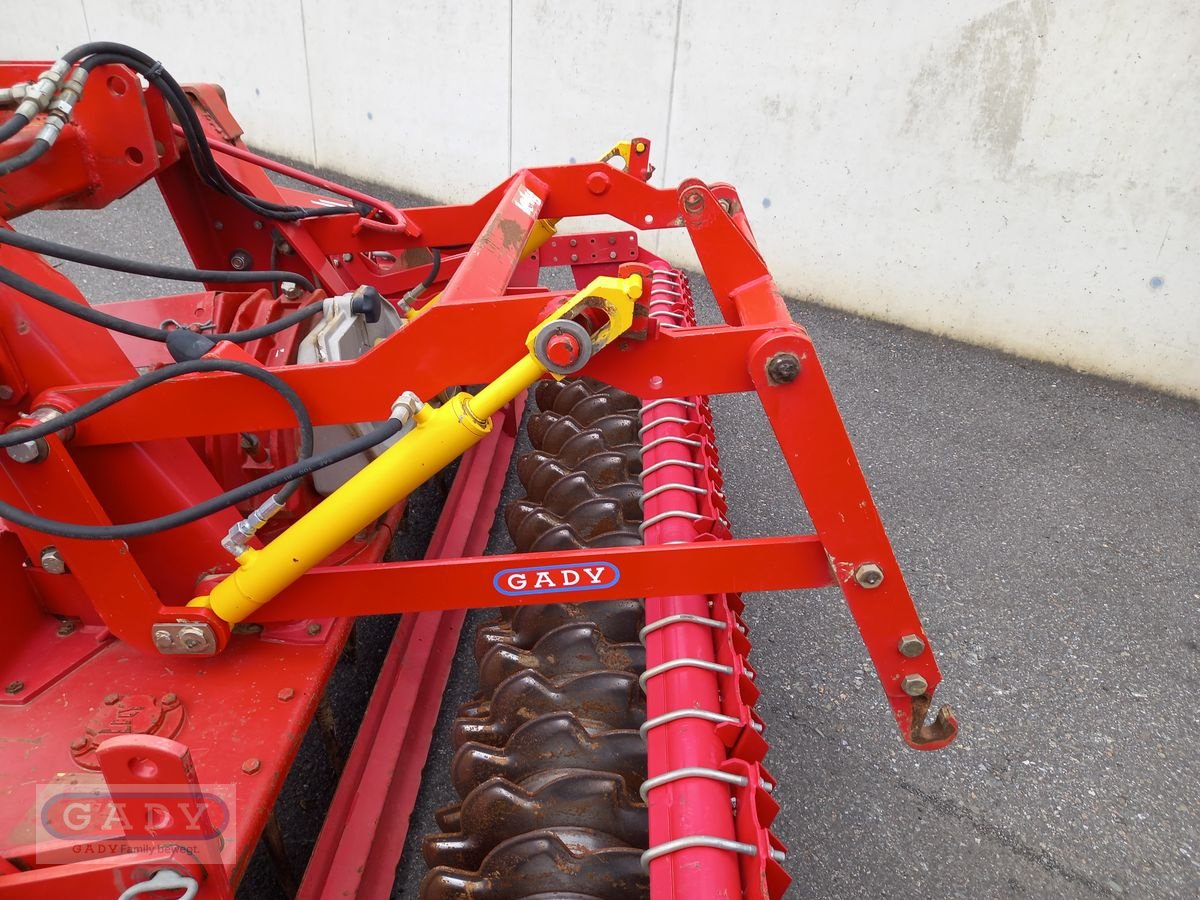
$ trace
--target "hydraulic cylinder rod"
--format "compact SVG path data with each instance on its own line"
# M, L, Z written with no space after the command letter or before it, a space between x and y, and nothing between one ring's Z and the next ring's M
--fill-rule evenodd
M590 352L600 349L632 325L634 301L642 294L642 275L634 274L621 278L599 277L530 331L526 355L475 395L462 392L437 409L414 400L416 426L260 551L250 547L237 557L238 568L214 587L209 595L194 599L189 606L206 606L228 623L240 622L292 584L371 522L406 497L490 432L492 416L550 370L537 349L536 335L545 328L577 316L589 307L603 310L608 320L591 335ZM591 353L581 354L580 368Z

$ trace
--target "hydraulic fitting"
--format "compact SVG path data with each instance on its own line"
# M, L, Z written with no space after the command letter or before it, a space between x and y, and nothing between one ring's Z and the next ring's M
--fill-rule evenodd
M261 528L286 505L276 500L276 495L272 495L246 518L235 524L221 541L222 547L237 559L248 551L248 543ZM393 403L389 417L398 421L403 425L407 425L418 413L423 405L420 399L415 393L409 391L404 393Z
M279 502L274 494L244 519L235 524L221 541L222 547L236 558L240 556L246 551L248 541L278 512L284 508L285 504Z
M60 58L47 70L39 75L37 81L25 87L25 96L15 112L29 120L47 108L58 90L63 77L70 68L70 63Z

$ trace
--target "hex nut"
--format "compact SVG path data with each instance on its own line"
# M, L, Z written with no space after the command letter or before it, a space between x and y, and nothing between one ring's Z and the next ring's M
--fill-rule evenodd
M112 706L118 703L121 695L115 692L113 692L106 695L103 699L104 705Z
M261 761L257 758L247 758L242 765L242 771L246 774L252 775L259 771L261 767Z
M7 447L7 452L11 459L19 463L28 464L42 461L48 454L48 445L42 437Z
M788 384L793 382L799 377L801 366L799 358L796 354L789 352L780 352L773 355L767 363L766 369L768 380L772 385Z
M913 673L904 676L901 682L901 687L904 692L911 697L917 697L926 693L928 689L928 684L924 677L918 674Z
M908 634L901 637L898 644L898 649L901 654L909 658L914 658L922 654L925 648L925 643L918 635L912 634Z
M884 580L884 573L881 567L875 563L864 563L855 568L853 575L855 582L860 586L866 589L873 589L879 586Z
M173 644L173 639L172 634L168 631L162 629L153 631L153 639L156 647L161 650L169 649Z
M280 283L280 289L283 296L287 299L292 300L296 300L303 296L304 291L297 283L290 281L285 281Z
M10 695L18 694L25 689L25 685L23 681L19 680L14 680L6 685L5 692Z
M56 547L51 546L42 549L39 560L42 569L49 574L56 575L61 575L67 572L68 568L60 552Z

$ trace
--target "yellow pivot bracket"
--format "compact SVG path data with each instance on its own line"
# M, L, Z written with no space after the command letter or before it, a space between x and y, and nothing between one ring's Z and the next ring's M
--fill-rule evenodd
M630 329L636 301L643 293L642 275L634 274L622 278L598 277L530 331L526 355L475 395L461 392L436 409L409 395L408 407L416 421L414 428L261 550L248 548L237 557L238 568L215 586L209 595L194 599L189 605L208 607L227 623L241 622L395 505L489 433L492 416L549 371L558 379L585 365L588 357ZM547 338L568 333L572 340L583 331L578 362L574 369L553 363L545 354Z
M538 219L522 251L522 256L526 257L531 255L557 233L557 225L560 219ZM600 162L607 162L612 159L619 157L623 160L624 167L627 171L630 165L633 142L628 140L617 143L600 158ZM644 146L639 145L639 151L644 150Z

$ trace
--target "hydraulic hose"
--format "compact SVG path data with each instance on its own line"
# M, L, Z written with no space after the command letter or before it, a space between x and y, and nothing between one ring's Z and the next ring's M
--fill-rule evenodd
M329 453L313 458L313 428L310 416L301 398L283 379L268 370L243 361L212 359L202 359L182 362L143 374L74 409L33 426L19 428L0 435L0 449L39 439L74 426L85 419L145 389L183 375L207 372L229 372L257 380L278 392L292 409L296 417L299 431L298 462L191 508L154 519L121 525L97 526L58 522L0 502L0 517L49 534L86 539L111 539L144 535L186 524L242 501L272 487L284 484L274 498L281 504L298 488L305 474L347 457L320 462ZM299 471L316 459L315 467ZM255 489L246 494L241 493L256 484ZM293 473L280 478L280 473ZM345 446L336 450L343 453Z
M172 331L131 321L104 312L88 305L79 303L0 265L0 283L54 309L92 324L137 338L165 343ZM239 343L260 339L297 324L321 312L324 304L318 301L299 308L275 321L240 331L207 335L212 340Z
M183 375L207 372L230 372L259 381L279 393L292 409L296 417L300 438L297 455L302 459L311 456L314 444L311 418L303 401L290 385L271 371L243 361L214 359L200 359L178 363L145 373L99 396L76 408L37 425L18 429L0 435L0 449L35 440L72 427L87 418L147 388ZM284 501L300 486L297 480L279 493Z
M311 292L314 288L312 281L302 275L284 270L266 270L250 271L195 269L145 262L117 257L82 248L78 248L22 233L0 228L0 244L6 244L48 256L89 266L132 274L178 281L222 283L245 283L291 281Z
M109 525L91 525L51 520L0 502L0 517L21 526L51 535L86 540L107 540L131 538L164 531L191 523L286 482L293 482L319 469L352 457L385 441L400 431L404 424L397 419L389 419L370 432L336 448L300 461L181 511L139 522Z
M27 149L12 157L0 161L0 176L6 175L18 170L34 162L49 150L50 145L46 140L36 139Z
M115 42L90 42L74 48L61 58L66 65L77 63L87 73L99 65L114 63L126 65L143 76L158 89L175 114L184 131L194 165L204 181L210 186L232 198L258 215L278 220L291 221L320 216L345 214L358 211L354 205L307 208L259 200L237 189L217 166L197 115L181 86L158 62L135 48ZM49 142L38 140L27 150L10 159L0 162L0 176L9 174L32 163L49 149ZM29 118L18 112L0 127L0 145L15 135L29 122Z
M7 141L18 133L29 123L30 119L22 113L16 112L7 121L0 125L0 143Z
M79 52L89 54L80 64L87 71L103 64L116 62L128 66L138 72L157 88L175 113L184 132L194 164L198 172L210 186L232 198L263 217L286 221L294 221L305 218L344 214L357 211L351 206L340 206L309 208L280 204L255 198L240 191L230 183L216 163L196 113L181 86L160 64L144 53L126 45L108 42L95 42L74 49Z
M4 267L0 267L0 283L54 309L95 325L135 337L166 343L168 332L163 329L132 322L103 312L88 305L78 303Z

